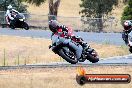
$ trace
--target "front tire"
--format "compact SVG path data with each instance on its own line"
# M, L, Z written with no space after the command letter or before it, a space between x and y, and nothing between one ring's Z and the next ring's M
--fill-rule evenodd
M12 29L15 29L15 24L14 20L12 21L10 21L10 25L8 26Z
M15 29L15 27L11 25L10 27L11 29Z
M76 64L78 61L75 55L73 57L75 58L71 58L67 55L66 54L64 50L62 49L59 50L59 55L68 62L72 64ZM71 50L71 52L72 52L72 51Z

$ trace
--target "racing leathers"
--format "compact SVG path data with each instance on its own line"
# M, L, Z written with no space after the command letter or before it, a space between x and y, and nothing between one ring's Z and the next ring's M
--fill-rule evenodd
M7 24L10 24L10 21L14 20L14 17L17 16L15 15L20 13L14 9L10 9L12 10L7 10L5 15L6 17Z
M131 32L132 28L128 30L123 30L122 37L125 42L126 45L128 45L128 34Z
M131 25L130 21L128 21L129 23L129 25L124 25L124 29L122 35L123 40L124 40L126 45L128 45L128 35L132 30L132 23ZM126 20L126 22L127 22L127 21Z

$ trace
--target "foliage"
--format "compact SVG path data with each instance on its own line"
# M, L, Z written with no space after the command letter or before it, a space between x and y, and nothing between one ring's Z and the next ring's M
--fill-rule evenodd
M84 8L78 13L82 14L82 17L86 17L99 18L97 21L97 26L100 33L103 29L103 17L107 15L110 11L112 11L114 5L118 5L118 0L81 0L82 2L80 5L80 7Z
M95 17L99 18L105 15L106 14L107 14L113 9L113 5L117 5L118 4L118 0L81 0L82 2L82 4L79 4L81 5L79 6L84 8L79 12L83 15L81 16L91 17Z
M34 4L37 6L38 6L45 2L47 0L24 0L24 1L29 3Z
M1 5L0 10L2 11L6 11L7 10L7 6L10 5L12 5L14 8L15 9L19 11L20 12L27 12L26 6L27 8L27 6L23 4L22 3L23 0L1 0L0 3L0 7Z
M50 20L53 19L57 19L56 18L58 12L58 8L60 3L60 0L49 0L49 15L51 15L47 18ZM34 4L37 6L38 6L45 2L47 0L23 0L29 3Z
M121 20L132 20L132 0L129 0L128 3L128 4L125 8L121 18Z

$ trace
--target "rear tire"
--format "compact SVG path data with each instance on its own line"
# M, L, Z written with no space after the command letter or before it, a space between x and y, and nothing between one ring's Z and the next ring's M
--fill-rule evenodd
M59 55L68 62L72 64L76 64L78 61L76 57L73 59L69 57L64 53L63 49L60 49L59 51Z
M29 30L29 27L27 23L25 22L24 21L23 27L25 30Z
M130 47L129 50L132 54L132 47Z
M96 51L94 49L93 51L95 54L95 56L91 54L87 54L89 55L87 57L90 62L95 63L99 61L98 55Z

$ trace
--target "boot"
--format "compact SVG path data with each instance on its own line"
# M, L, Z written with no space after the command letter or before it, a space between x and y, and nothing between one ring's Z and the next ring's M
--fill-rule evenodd
M85 51L90 48L90 45L86 45L88 44L83 42L82 45L84 51Z

